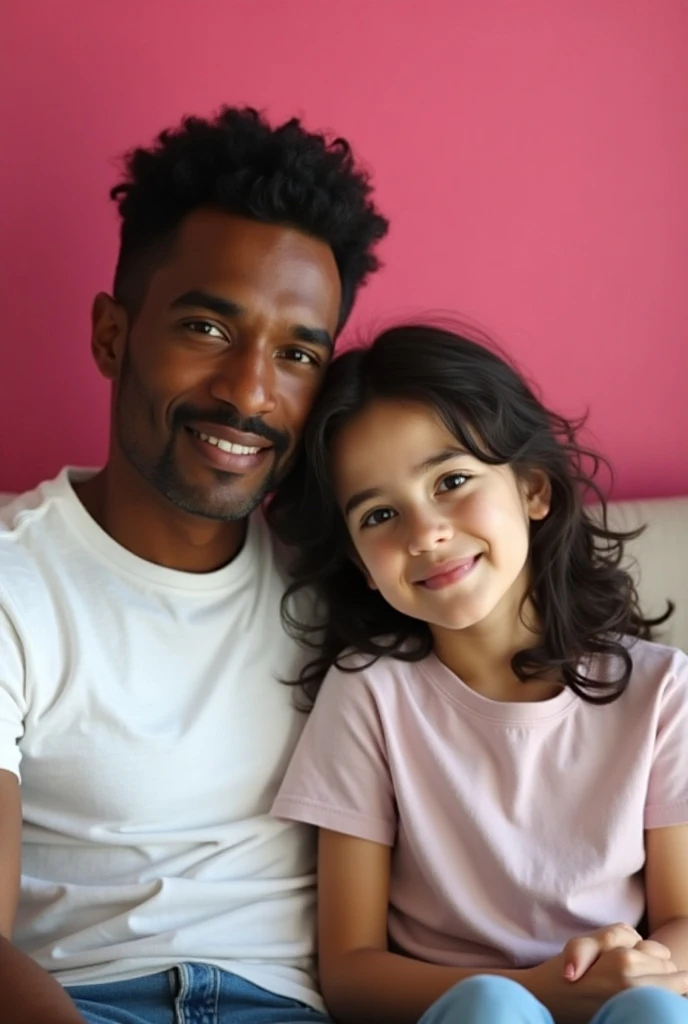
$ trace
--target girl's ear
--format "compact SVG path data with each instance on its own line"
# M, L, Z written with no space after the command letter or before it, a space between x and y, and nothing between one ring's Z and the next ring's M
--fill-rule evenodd
M541 469L532 469L523 477L524 499L528 518L533 521L542 520L548 515L551 507L551 499L552 491L550 477Z

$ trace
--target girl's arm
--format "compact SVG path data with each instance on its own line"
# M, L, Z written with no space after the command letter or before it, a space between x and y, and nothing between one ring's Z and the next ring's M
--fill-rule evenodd
M673 961L680 970L688 970L688 824L653 829L646 831L646 860L645 879L649 925L652 938L664 944L670 949Z
M324 998L331 1015L342 1024L360 1024L361 1020L372 1019L382 1024L415 1024L430 1005L452 986L472 972L430 964L388 952L387 923L391 850L388 846L322 829L319 833L318 858L318 936L320 981Z
M319 831L318 870L318 923L320 980L324 998L331 1015L342 1024L359 1024L360 1020L373 1019L380 1024L415 1024L432 1004L459 981L476 974L497 974L521 983L546 1005L562 1024L578 1024L589 1019L612 994L639 983L657 985L683 994L688 988L688 974L665 974L665 963L627 947L602 954L581 980L573 984L563 978L566 959L564 952L536 967L510 970L464 969L430 964L388 951L387 926L391 850L388 846L323 829ZM655 918L662 923L653 937L668 945L679 933L684 943L684 957L688 957L688 925L675 920L675 903L666 918ZM680 872L680 849L676 852L675 871Z

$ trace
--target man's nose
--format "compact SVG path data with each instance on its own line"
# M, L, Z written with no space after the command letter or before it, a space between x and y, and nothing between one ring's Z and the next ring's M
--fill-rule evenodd
M274 361L270 352L263 350L261 346L245 344L231 348L225 356L212 384L211 391L213 397L224 403L232 405L245 418L264 415L274 410L276 405Z

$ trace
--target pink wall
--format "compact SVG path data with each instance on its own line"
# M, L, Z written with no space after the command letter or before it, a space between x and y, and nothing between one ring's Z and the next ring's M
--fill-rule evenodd
M2 336L0 355L0 490L22 488L57 470L63 462L95 464L104 456L108 397L89 360L88 315L92 294L110 284L116 245L115 220L106 192L117 176L113 157L188 112L210 112L222 102L250 102L280 119L299 111L312 127L330 127L348 136L375 171L381 203L394 224L383 254L387 266L360 303L355 324L424 309L456 309L489 327L541 383L546 398L570 414L592 406L591 430L616 465L618 497L688 492L688 55L688 6L684 0L208 0L116 0L24 0L5 5L0 73L0 197Z

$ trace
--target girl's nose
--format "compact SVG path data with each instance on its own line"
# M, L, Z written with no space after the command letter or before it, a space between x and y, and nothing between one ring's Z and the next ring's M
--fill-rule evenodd
M408 542L408 549L410 554L415 555L434 550L437 546L449 540L453 535L453 529L450 522L442 515L436 512L415 515L410 523Z

